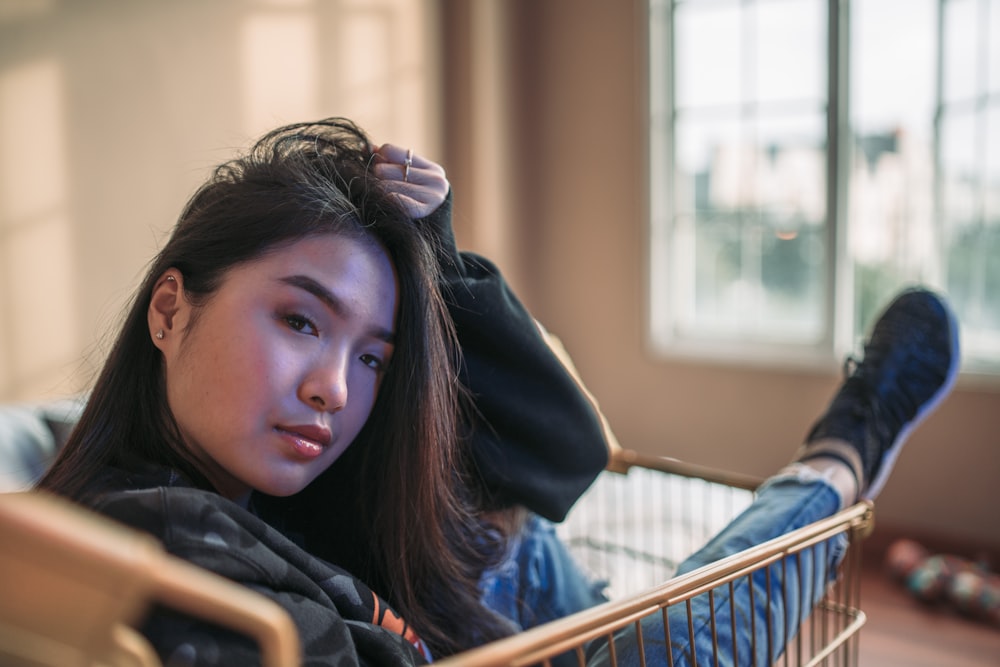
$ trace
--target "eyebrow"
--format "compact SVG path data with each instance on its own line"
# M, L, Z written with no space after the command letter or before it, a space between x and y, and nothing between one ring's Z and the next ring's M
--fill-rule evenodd
M317 298L339 316L344 317L350 315L350 310L345 304L343 300L312 278L306 275L297 274L280 278L279 282L304 290ZM376 325L371 328L370 334L378 339L390 344L394 343L395 335L393 331Z

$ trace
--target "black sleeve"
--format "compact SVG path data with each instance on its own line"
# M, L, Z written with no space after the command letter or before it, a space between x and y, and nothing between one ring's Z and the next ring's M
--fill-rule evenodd
M478 255L458 251L451 226L451 195L436 212L421 221L436 243L442 274L442 290L457 331L462 353L461 375L474 401L471 429L471 454L489 500L496 509L519 504L551 520L562 521L571 506L607 464L608 451L599 416L574 379L547 345L536 323L492 262Z

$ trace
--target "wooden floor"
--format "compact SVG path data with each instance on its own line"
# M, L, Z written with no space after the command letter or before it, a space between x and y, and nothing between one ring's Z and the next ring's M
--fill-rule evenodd
M1000 667L1000 629L964 618L947 609L928 606L914 599L900 586L883 573L881 559L866 554L862 577L861 606L869 619L860 634L860 667Z

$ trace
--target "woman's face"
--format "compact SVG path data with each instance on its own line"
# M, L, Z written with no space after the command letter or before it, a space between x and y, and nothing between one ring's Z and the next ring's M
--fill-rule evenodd
M181 433L203 473L223 496L242 500L252 489L280 497L298 492L335 461L355 438L370 414L385 369L392 354L398 290L392 264L380 246L338 236L326 235L308 238L229 271L219 289L201 309L191 328L192 307L184 296L179 272L171 271L158 283L151 306L151 330L156 331L152 311L170 300L158 301L160 290L176 291L176 310L162 339L153 338L164 354L168 401Z

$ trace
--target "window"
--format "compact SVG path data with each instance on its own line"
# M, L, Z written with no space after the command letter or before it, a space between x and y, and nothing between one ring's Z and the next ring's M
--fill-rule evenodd
M655 347L666 354L805 365L827 365L854 348L890 295L909 282L926 283L948 294L962 321L965 371L1000 374L1000 260L1000 209L1000 0L650 0L651 197L651 331Z

